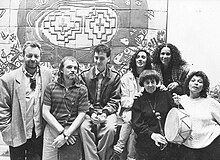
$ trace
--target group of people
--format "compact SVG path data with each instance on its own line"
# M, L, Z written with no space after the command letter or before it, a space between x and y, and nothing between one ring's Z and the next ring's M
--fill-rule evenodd
M109 160L121 154L126 147L128 160L217 160L220 155L220 103L208 96L209 86L209 79L203 71L195 71L190 73L187 63L182 59L181 54L177 47L170 43L158 45L151 56L146 50L138 50L130 59L128 72L122 76L108 65L111 59L111 48L101 43L94 48L94 66L85 71L79 72L79 62L72 56L64 57L59 66L57 79L52 82L52 75L50 70L39 65L41 56L41 46L36 42L26 42L23 47L23 66L0 77L0 129L4 141L9 147L11 160L81 160ZM172 108L181 106L190 116L192 126L190 135L181 145L168 142L164 133L164 126L167 115ZM113 147L117 126L117 113L120 107L123 123L121 127L117 143Z

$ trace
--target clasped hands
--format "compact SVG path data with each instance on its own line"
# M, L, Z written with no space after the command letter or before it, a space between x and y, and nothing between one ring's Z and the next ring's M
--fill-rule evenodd
M58 135L54 140L52 144L53 149L54 148L58 148L62 147L65 143L68 145L72 145L76 143L76 137L74 135L70 135L67 140L65 137L65 135L68 135L64 133L67 131L65 130L64 129L63 133Z
M95 113L92 113L91 118L92 123L96 125L99 124L104 124L106 122L107 118L107 117L106 113L99 114Z

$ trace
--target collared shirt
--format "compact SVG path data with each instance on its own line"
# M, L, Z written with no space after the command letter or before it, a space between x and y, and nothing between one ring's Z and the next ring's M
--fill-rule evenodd
M101 87L102 81L105 76L105 74L106 70L105 70L101 72L98 72L100 71L96 68L98 67L95 67L95 74L97 78L96 91L96 100L97 104L99 104L101 91Z
M43 102L46 105L51 106L51 110L50 111L51 113L62 126L68 126L72 124L72 123L76 118L78 114L78 112L87 112L89 108L88 99L88 92L86 86L82 84L75 84L68 88L64 88L66 87L61 82L57 81L53 82L48 85L45 91Z
M26 131L27 139L30 139L32 136L32 132L34 128L36 135L36 137L39 137L42 133L41 115L40 110L41 93L42 83L39 69L36 71L34 75L29 74L25 69L24 67L23 69L23 73L25 74L25 78L24 80L25 84L26 96ZM35 89L31 89L31 82L30 77L34 79L35 79L36 85Z

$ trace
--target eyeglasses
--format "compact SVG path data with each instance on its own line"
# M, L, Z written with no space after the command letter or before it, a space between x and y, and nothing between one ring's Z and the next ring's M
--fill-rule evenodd
M35 90L36 86L36 79L31 77L30 77L30 81L31 85L30 83L30 88L33 90Z

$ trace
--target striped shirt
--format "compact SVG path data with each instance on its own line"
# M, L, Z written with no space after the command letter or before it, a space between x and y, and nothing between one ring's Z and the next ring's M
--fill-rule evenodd
M57 82L52 82L46 87L43 103L46 105L51 106L51 113L58 121L63 127L68 126L72 124L72 123L76 118L78 114L78 112L87 112L89 108L88 101L88 92L86 86L82 84L75 84L68 88L64 88L66 87L61 83Z

